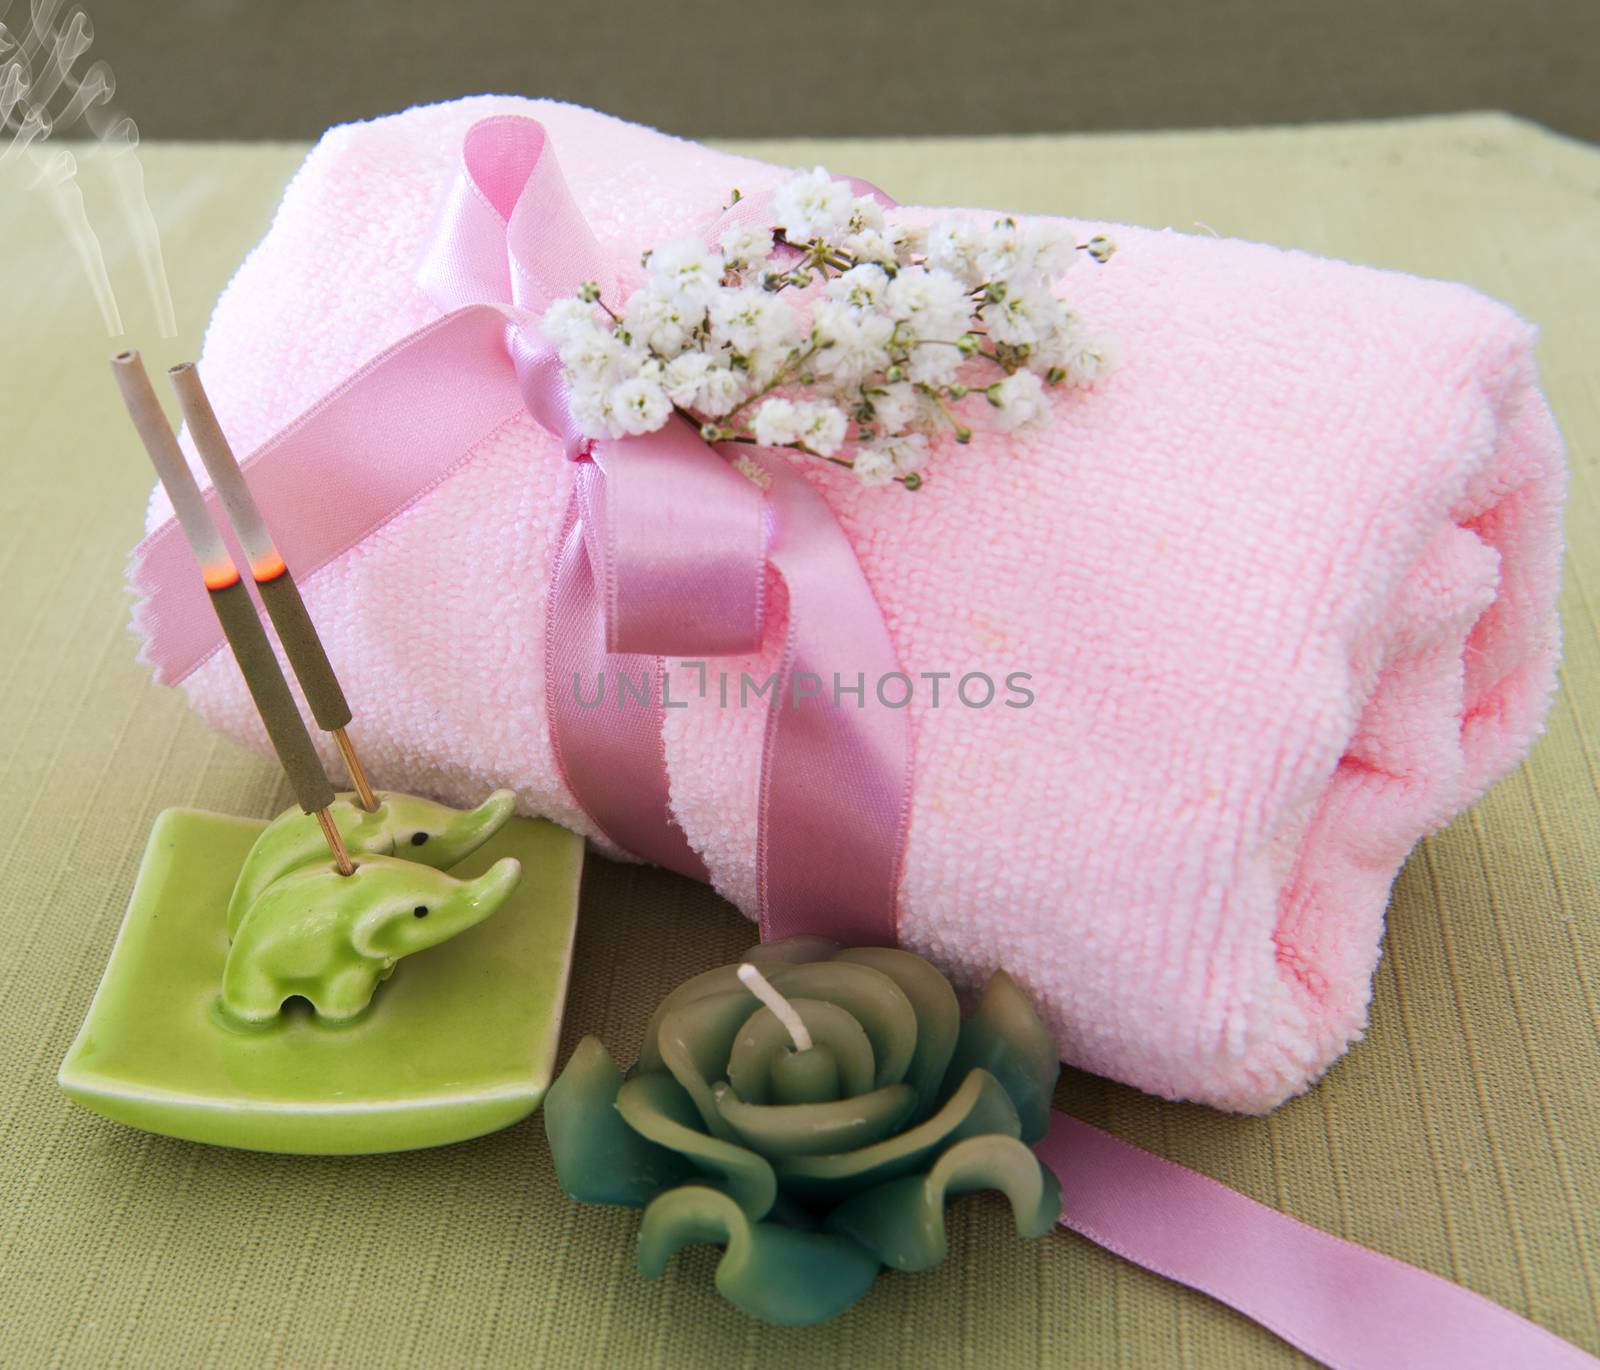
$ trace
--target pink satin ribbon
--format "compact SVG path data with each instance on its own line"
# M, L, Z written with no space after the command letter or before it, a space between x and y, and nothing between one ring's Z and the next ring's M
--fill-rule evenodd
M1036 1152L1059 1176L1063 1189L1063 1225L1144 1268L1209 1294L1334 1370L1593 1370L1599 1362L1575 1346L1491 1301L1438 1276L1299 1222L1212 1180L1059 1112Z
M552 583L544 656L553 745L571 790L603 832L637 855L705 880L707 869L674 820L662 739L664 659L749 653L761 645L769 564L788 589L789 623L762 755L758 825L760 916L764 939L819 932L852 944L891 943L909 800L909 719L876 699L876 680L899 669L886 626L850 545L818 492L782 458L755 452L765 490L738 473L680 419L645 437L589 444L571 421L557 357L536 329L543 308L590 279L615 303L615 273L568 191L540 124L506 116L475 124L418 276L447 314L387 349L243 462L259 504L302 580L346 552L447 478L481 441L525 409L558 438L577 467ZM1058 1112L1039 1151L1064 1182L1063 1223L1127 1259L1212 1295L1338 1370L1511 1366L1555 1370L1600 1364L1548 1332L1456 1285L1305 1225ZM176 684L222 646L182 533L170 519L136 549L133 575L157 680ZM730 207L710 232L734 222L762 223L765 201L757 196ZM585 708L599 672L606 677L605 701Z
M643 436L589 443L570 419L553 347L537 331L537 316L586 281L600 282L615 309L615 274L574 205L539 124L505 117L481 122L467 134L461 174L445 205L420 277L445 310L488 304L508 306L507 344L530 410L580 464L554 575L546 645L547 698L554 748L570 790L606 835L628 851L702 880L709 874L674 818L662 738L666 658L746 655L762 645L766 567L776 568L789 590L788 633L766 732L759 791L758 854L759 922L765 938L813 930L856 944L891 943L910 782L910 732L906 715L877 699L873 685L899 667L883 618L851 548L819 493L775 456L761 456L765 490L737 471L681 418ZM868 683L854 705L837 706L834 681ZM583 703L590 681L601 697L592 708ZM759 200L732 210L759 215Z

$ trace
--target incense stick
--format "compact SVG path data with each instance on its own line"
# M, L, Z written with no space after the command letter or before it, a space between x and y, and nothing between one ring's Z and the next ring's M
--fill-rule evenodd
M171 500L177 519L197 560L212 605L276 753L303 810L317 816L340 874L351 875L355 869L328 809L336 796L238 571L213 522L203 496L179 448L137 352L128 350L112 358L112 369L129 415Z
M194 362L170 367L168 377L176 392L191 435L247 557L257 588L319 727L332 734L363 808L373 812L378 804L347 730L353 714L294 580L273 539L211 405Z

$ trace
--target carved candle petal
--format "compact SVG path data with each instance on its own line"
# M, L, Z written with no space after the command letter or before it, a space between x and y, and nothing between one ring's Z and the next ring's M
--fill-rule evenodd
M789 1158L776 1163L777 1178L786 1191L805 1202L834 1203L866 1188L921 1168L951 1143L971 1136L995 1133L1016 1138L1019 1128L1017 1112L1008 1093L989 1072L976 1068L939 1112L921 1124L876 1144L844 1153Z
M694 1168L718 1181L752 1219L762 1218L771 1210L778 1191L773 1168L765 1159L745 1147L710 1136L699 1129L699 1116L687 1093L669 1075L649 1074L628 1079L617 1092L616 1109L626 1123L644 1138L681 1154Z
M545 1125L560 1187L572 1198L585 1202L643 1206L663 1190L690 1177L695 1170L681 1154L649 1142L625 1122L615 1106L624 1078L599 1040L591 1036L582 1039L562 1074L549 1089L544 1104Z
M837 1207L827 1219L826 1229L853 1237L889 1266L906 1271L922 1271L941 1263L946 1254L945 1208L948 1197L984 1189L998 1189L1009 1199L1019 1236L1036 1238L1050 1231L1061 1215L1061 1190L1055 1176L1017 1139L987 1134L960 1141L944 1153L925 1175L906 1176L865 1191Z
M737 992L747 994L737 975L737 966L723 966L695 976L669 993L653 1013L646 1027L635 1069L636 1074L668 1069L659 1050L660 1029L669 1015L686 1006L713 995Z
M742 1102L726 1083L715 1086L716 1103L724 1119L743 1143L768 1159L838 1153L882 1141L904 1123L917 1103L916 1091L902 1082L856 1096L820 1103L760 1105Z
M725 1193L698 1186L682 1186L658 1197L643 1214L637 1250L638 1268L648 1278L659 1278L671 1256L687 1245L708 1242L726 1245L715 1276L718 1293L743 1311L768 1323L785 1326L812 1325L845 1311L864 1295L879 1271L880 1261L848 1236L753 1221Z
M673 1010L662 1020L657 1042L661 1062L691 1098L708 1132L727 1141L735 1136L720 1116L712 1096L712 1082L725 1078L734 1041L753 1011L753 998L742 985L732 992L706 994Z
M795 1053L787 1031L770 1009L761 1007L747 1019L734 1042L726 1061L726 1076L740 1099L754 1105L803 1102L798 1098L778 1097L774 1071L787 1062L790 1075L795 1069L792 1063L811 1056L812 1052ZM813 1052L827 1051L835 1071L839 1090L832 1097L850 1097L873 1089L876 1082L876 1061L869 1038L859 1022L844 1009L824 1000L792 998L790 1002L814 1038Z
M837 961L869 966L894 979L911 1003L916 1017L917 1037L914 1055L903 1079L918 1091L918 1106L911 1121L920 1121L931 1115L941 1097L943 1082L956 1046L961 1023L959 1001L945 976L920 956L899 949L870 947L839 951Z
M1011 1096L1021 1119L1021 1139L1032 1146L1048 1132L1051 1101L1060 1067L1055 1045L1015 982L1001 970L990 979L973 1013L961 1025L960 1034L946 1080L947 1087L973 1067L983 1067L996 1077Z
M773 942L759 944L745 952L743 960L758 965L770 975L772 967L779 963L803 963L832 960L845 950L844 944L832 939L816 935L803 934Z
M771 983L786 996L825 1000L846 1011L858 1021L870 1040L877 1066L874 1084L879 1087L903 1080L915 1055L918 1032L917 1016L909 998L891 976L864 964L831 961L771 966L764 971Z

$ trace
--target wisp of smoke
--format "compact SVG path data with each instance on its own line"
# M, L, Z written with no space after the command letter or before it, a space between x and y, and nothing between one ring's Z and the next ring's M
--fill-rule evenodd
M176 336L176 321L157 226L145 193L144 174L137 153L139 138L135 122L110 105L116 78L105 61L92 62L78 77L73 70L93 42L93 24L80 8L62 15L62 0L32 0L27 33L20 41L0 22L0 163L0 167L19 157L29 158L36 172L32 185L45 192L85 271L109 334L122 332L121 316L77 179L78 160L66 150L47 151L45 144L52 134L65 134L86 126L96 139L90 153L105 160L123 230L131 236L162 337ZM0 21L4 19L11 0L0 0Z
M89 223L82 195L76 181L77 161L70 151L59 149L44 156L34 184L48 187L52 204L77 253L95 294L108 333L115 337L123 331L121 318L106 270L99 242Z

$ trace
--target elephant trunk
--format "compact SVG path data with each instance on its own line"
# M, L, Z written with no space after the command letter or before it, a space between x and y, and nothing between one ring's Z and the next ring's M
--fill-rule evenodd
M518 885L523 870L516 858L506 857L495 862L486 872L474 879L463 883L435 907L429 907L426 916L413 918L405 928L406 954L437 945L480 923L500 909Z
M516 802L514 793L507 788L493 791L478 807L454 815L441 831L435 834L425 858L430 864L444 870L469 855L503 827L513 814Z

